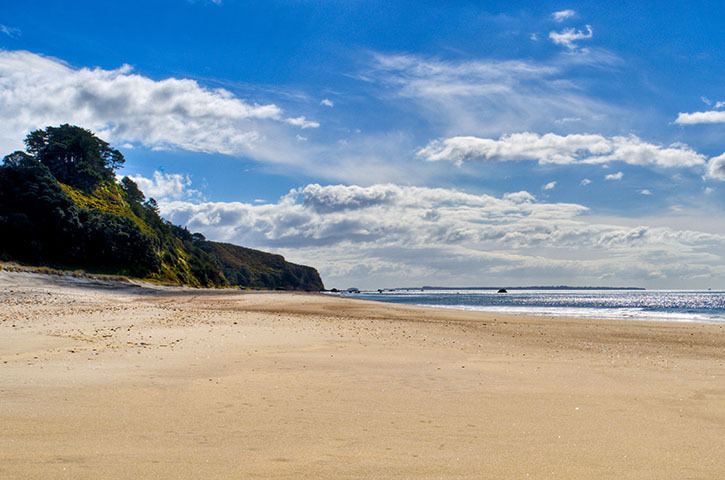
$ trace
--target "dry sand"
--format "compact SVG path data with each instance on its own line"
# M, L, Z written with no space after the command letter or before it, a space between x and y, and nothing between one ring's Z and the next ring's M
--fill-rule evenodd
M725 479L725 329L720 325L558 319L432 310L304 294L219 292L115 286L23 273L0 273L0 479L213 478L345 479L412 478L436 479L489 478L588 478Z

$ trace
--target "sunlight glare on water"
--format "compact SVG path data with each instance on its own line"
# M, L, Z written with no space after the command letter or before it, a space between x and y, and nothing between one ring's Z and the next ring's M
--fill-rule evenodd
M629 290L514 290L507 293L498 293L494 290L412 290L366 291L351 295L357 298L387 302L469 310L560 316L573 316L593 318L620 318L685 321L725 322L725 292L721 291Z

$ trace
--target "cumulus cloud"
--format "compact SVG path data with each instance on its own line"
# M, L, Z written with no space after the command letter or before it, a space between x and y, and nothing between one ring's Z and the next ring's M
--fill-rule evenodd
M576 15L576 11L571 9L567 9L558 11L552 13L552 18L557 22L563 22L563 21Z
M157 80L134 73L131 67L126 65L114 70L95 68L74 68L59 60L23 51L0 51L0 120L3 126L0 136L0 147L8 151L21 147L21 139L29 130L62 123L73 123L92 129L107 140L120 143L131 142L157 149L176 148L190 151L252 156L256 159L269 160L275 156L269 152L273 142L294 141L293 132L283 132L287 124L305 128L312 128L320 125L301 117L284 119L282 108L274 104L260 104L246 101L223 89L209 89L192 80L172 78Z
M518 192L513 192L507 193L503 195L503 199L510 201L514 203L530 203L536 200L533 195L526 191L520 191Z
M314 128L319 128L320 125L319 122L308 120L303 116L298 116L300 117L288 118L284 121L289 124L303 129Z
M607 181L618 181L622 179L624 175L622 171L612 174L608 174L603 178Z
M449 161L458 165L471 161L536 161L541 164L605 164L618 161L633 165L666 167L666 168L699 166L705 164L706 158L685 145L679 144L664 146L645 142L635 136L621 136L607 137L595 134L573 134L564 136L551 133L540 135L535 133L526 132L505 135L497 139L466 136L454 137L433 141L418 151L418 156L429 161Z
M171 200L187 198L200 198L201 194L199 191L191 188L192 181L189 176L176 173L172 174L168 174L163 172L155 171L151 179L139 175L133 176L129 176L138 186L147 198L153 198L157 200Z
M551 31L548 36L554 44L565 46L567 48L572 50L578 48L577 42L593 38L593 29L589 24L584 27L586 31L578 30L574 28L569 28L565 29L560 32Z
M334 102L331 100L327 98L324 98L320 103L321 105L329 108L333 108L334 106Z
M462 284L550 282L565 279L586 284L599 283L597 279L612 276L627 282L684 281L705 275L725 277L725 237L693 231L642 226L630 227L596 223L588 220L588 208L579 204L537 202L534 196L525 191L508 193L500 197L472 194L450 189L379 184L370 186L312 184L293 190L274 203L162 201L159 205L165 218L216 239L281 252L294 261L310 263L319 267L328 284L373 286L409 283L411 277L426 283Z
M654 194L648 189L643 189L639 191L640 194L646 196L650 196Z
M212 203L166 202L162 207L162 212L173 221L214 232L217 237L232 238L256 245L290 246L327 245L331 243L368 242L401 245L474 241L506 237L507 231L503 224L521 222L527 224L535 219L542 222L573 218L587 211L584 206L572 204L538 204L528 192L511 193L499 198L488 195L475 195L449 189L401 186L393 184L380 184L367 187L340 185L323 186L313 184L297 189L293 189L276 204L258 205L238 203Z
M592 183L590 179L586 178L585 178L581 180L580 185L581 186L587 186L591 184Z
M555 181L551 181L544 185L543 188L545 190L552 190L556 188L557 184L557 182Z
M709 162L707 168L707 177L716 180L725 181L725 154L712 158Z
M675 121L675 123L682 125L725 123L725 110L710 110L708 111L704 111L689 113L679 113ZM719 101L718 105L722 106Z

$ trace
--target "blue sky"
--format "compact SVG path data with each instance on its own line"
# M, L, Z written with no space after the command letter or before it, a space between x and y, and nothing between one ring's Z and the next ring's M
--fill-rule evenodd
M4 2L0 17L0 141L4 154L21 147L22 137L32 129L67 121L89 127L121 149L128 159L124 171L160 202L164 216L218 239L281 252L291 259L316 265L330 286L391 286L403 283L463 285L506 283L634 284L652 287L725 286L725 225L722 212L725 205L725 108L724 7L721 2L538 2L193 1L139 2Z

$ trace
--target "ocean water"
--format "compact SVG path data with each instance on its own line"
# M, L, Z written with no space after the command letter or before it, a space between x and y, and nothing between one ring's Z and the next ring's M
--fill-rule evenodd
M550 316L563 316L593 318L651 320L692 322L725 322L725 291L623 290L513 290L501 295L495 290L412 290L372 291L342 295L363 299L395 303L466 310Z

